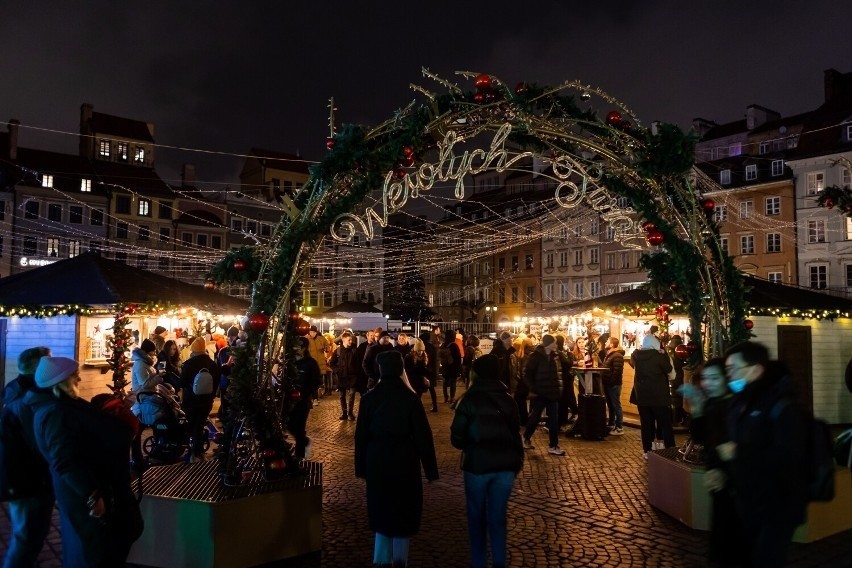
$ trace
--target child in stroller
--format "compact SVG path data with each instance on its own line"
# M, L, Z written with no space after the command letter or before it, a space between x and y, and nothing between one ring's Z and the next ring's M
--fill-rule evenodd
M161 464L174 463L183 458L190 446L190 438L186 417L174 388L168 384L157 384L154 390L148 390L137 392L136 403L131 408L145 428L151 428L153 434L143 439L142 450L148 459ZM202 430L204 451L209 449L211 435L215 440L219 431L208 421L207 427Z

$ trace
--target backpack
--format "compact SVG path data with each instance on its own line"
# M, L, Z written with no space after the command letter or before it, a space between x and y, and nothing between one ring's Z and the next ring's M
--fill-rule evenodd
M20 408L22 402L17 402L5 406L0 413L0 501L12 501L35 495L49 487L49 478L45 479L47 467L40 455L25 440L19 416L12 409L16 407Z
M829 426L825 421L815 418L811 412L805 412L807 427L807 453L806 457L807 481L807 494L808 502L831 502L835 495L834 479L835 475L835 467L833 451L833 442ZM771 414L772 418L776 419L787 404L791 402L788 398L774 404Z
M198 371L193 380L192 391L195 395L209 395L213 393L213 377L209 370L205 368L203 368Z

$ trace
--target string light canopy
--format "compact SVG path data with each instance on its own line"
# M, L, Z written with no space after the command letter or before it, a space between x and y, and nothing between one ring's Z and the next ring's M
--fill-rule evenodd
M464 86L442 79L424 68L423 75L437 83L440 93L413 84L411 88L426 99L397 110L391 119L373 128L349 124L330 132L327 157L311 168L310 178L294 197L299 216L282 218L267 249L256 252L260 267L252 292L251 314L268 315L268 327L250 331L246 348L239 352L231 382L236 419L226 421L226 434L234 434L237 421L253 430L263 451L288 456L291 450L282 433L293 372L284 373L282 391L273 387L272 377L281 362L290 363L300 279L326 236L348 244L359 234L368 239L410 200L424 196L438 184L453 183L457 200L466 197L465 179L485 171L505 171L530 160L542 163L556 184L554 202L568 210L583 202L616 229L616 239L627 245L645 239L654 249L643 257L643 265L649 272L652 297L674 289L676 298L686 306L696 342L701 344L701 329L707 329L710 353L719 353L725 344L748 338L741 276L719 244L718 230L693 180L701 173L692 170L695 139L669 124L645 130L628 107L604 92L574 80L551 87L519 82L514 88L487 73L459 72ZM236 463L228 437L220 451L225 478L234 480ZM221 283L238 278L228 257L213 269ZM588 104L592 100L610 110L602 120ZM375 190L382 194L375 203L358 211L367 196ZM618 198L628 198L633 207L622 207Z

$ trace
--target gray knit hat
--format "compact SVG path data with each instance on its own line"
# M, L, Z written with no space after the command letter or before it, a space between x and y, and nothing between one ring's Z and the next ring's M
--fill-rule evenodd
M60 383L78 371L79 365L75 360L64 357L45 357L40 358L38 366L35 372L35 379L36 383L39 388L47 388L52 387Z

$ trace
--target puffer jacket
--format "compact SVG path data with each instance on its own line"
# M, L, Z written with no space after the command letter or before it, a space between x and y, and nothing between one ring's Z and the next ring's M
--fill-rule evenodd
M643 349L632 352L631 360L635 370L634 383L637 405L643 406L668 407L671 403L670 389L667 375L672 371L672 365L668 356L655 349Z
M354 387L357 379L358 373L356 365L356 352L357 348L353 345L347 348L340 344L334 352L329 360L329 364L332 370L337 375L338 388L343 390Z
M158 373L154 365L156 361L140 348L133 348L131 355L131 359L133 362L132 373L131 390L134 394L144 390L153 390L157 384L162 383L162 378Z
M559 400L561 391L556 363L556 357L547 354L544 347L540 345L526 358L524 369L524 377L531 393L536 396L540 396L552 401Z
M603 385L607 387L621 385L622 381L625 350L619 347L614 349L609 350L604 361L602 366L609 370L602 374L602 379Z

